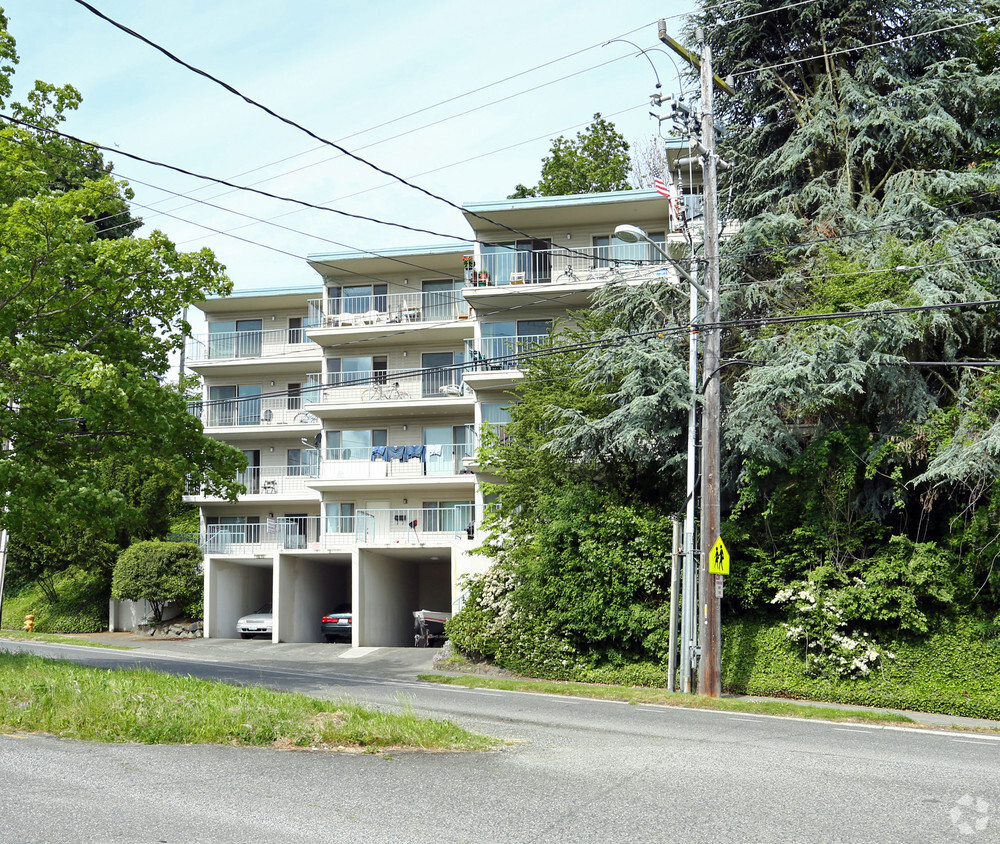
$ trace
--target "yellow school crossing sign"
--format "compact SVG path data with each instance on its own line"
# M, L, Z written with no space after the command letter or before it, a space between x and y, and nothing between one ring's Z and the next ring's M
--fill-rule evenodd
M714 574L725 575L729 575L730 555L721 537L719 537L713 546L709 555L709 573Z

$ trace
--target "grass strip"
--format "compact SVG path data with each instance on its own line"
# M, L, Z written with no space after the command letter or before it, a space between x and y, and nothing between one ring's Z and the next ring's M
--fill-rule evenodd
M380 751L413 749L458 751L490 749L500 742L468 732L450 722L417 717L411 709L396 713L372 709L354 703L314 699L303 695L161 674L146 670L119 670L97 669L28 654L0 654L0 730L44 733L80 740L158 744L218 744L240 746Z
M5 639L21 641L39 642L53 644L64 644L124 650L131 650L132 648L126 646L104 643L66 635L40 633L11 630L0 630L0 639Z
M420 675L425 681L471 688L485 688L512 691L521 691L619 701L635 704L647 704L724 711L859 723L890 724L914 724L913 719L898 713L857 711L798 704L782 701L751 701L733 698L710 698L644 687L609 686L557 681L483 677L479 676Z

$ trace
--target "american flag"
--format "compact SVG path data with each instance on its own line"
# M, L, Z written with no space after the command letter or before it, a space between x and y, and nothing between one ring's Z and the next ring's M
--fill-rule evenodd
M654 186L657 192L669 199L669 218L672 232L681 230L683 217L680 205L679 195L675 190L669 171L664 171L666 178L654 177Z

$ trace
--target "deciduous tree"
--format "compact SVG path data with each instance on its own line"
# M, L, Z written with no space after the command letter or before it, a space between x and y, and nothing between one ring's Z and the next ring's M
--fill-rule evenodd
M628 190L629 158L629 144L610 121L605 120L597 113L592 124L573 139L567 139L561 136L554 140L549 155L542 160L541 178L537 186L530 188L519 184L510 198L565 195L611 191Z
M104 469L112 456L121 465L145 466L153 462L166 474L178 479L189 476L222 495L234 495L241 457L234 449L206 437L178 391L164 384L171 352L179 348L190 328L178 318L184 305L231 289L222 268L207 249L183 254L158 230L140 238L128 233L139 223L128 214L129 188L112 177L96 152L53 136L65 110L75 108L80 98L73 89L37 83L24 104L8 103L17 51L0 14L0 107L29 127L7 122L0 130L0 419L4 448L0 455L0 523L25 543L46 541L83 523L111 541L121 509L130 507L125 492L108 481Z

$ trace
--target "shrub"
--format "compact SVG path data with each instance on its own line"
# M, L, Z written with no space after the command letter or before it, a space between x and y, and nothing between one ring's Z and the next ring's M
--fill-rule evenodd
M157 622L161 621L164 606L169 603L177 603L186 608L200 600L202 592L201 553L197 546L189 543L175 543L155 541L136 542L120 553L114 571L112 582L112 596L118 600L148 601Z
M58 596L53 602L37 584L24 585L16 593L5 591L3 602L3 628L19 630L26 615L31 614L35 616L35 631L41 633L88 633L106 630L108 625L108 590L107 579L103 572L84 568L74 567L53 576Z

